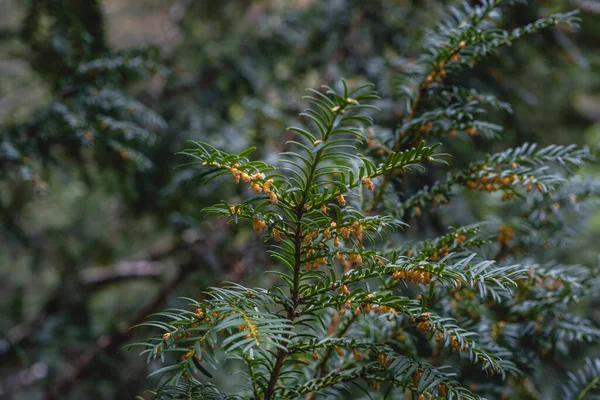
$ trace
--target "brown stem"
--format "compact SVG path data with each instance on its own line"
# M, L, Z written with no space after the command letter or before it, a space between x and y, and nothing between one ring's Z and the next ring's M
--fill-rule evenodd
M318 165L324 152L324 148L322 148L316 153L313 164L312 164L299 202L296 208L296 224L294 237L295 243L295 258L293 276L293 282L291 292L292 307L288 311L287 317L292 323L299 314L298 310L299 300L299 286L301 264L302 236L302 219L304 214L309 192L313 182ZM275 363L270 375L269 383L264 395L265 400L271 400L284 362L288 354L288 350L279 349L277 354ZM326 142L331 134L333 129L333 124L337 117L335 117L322 136L322 141ZM345 104L339 111L341 113L346 106ZM290 338L289 334L284 337Z
M296 312L299 298L298 293L299 281L301 262L301 248L302 244L301 229L301 221L303 214L303 200L296 210L296 217L297 217L295 233L295 260L292 293L292 307L288 311L287 318L293 322L296 316ZM269 400L272 398L284 361L288 354L288 351L283 349L279 349L277 354L275 363L271 373L269 383L264 395L265 400ZM285 338L289 338L289 333Z

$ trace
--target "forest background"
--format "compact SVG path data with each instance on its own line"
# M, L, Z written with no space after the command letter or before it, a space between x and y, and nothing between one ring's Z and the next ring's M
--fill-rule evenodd
M252 145L260 150L252 157L270 160L304 105L300 98L306 88L335 83L340 79L374 82L383 98L381 123L394 120L397 108L392 95L394 73L419 53L426 27L433 27L452 1L360 0L191 1L187 0L0 0L0 290L0 398L31 399L132 398L153 385L145 379L149 368L133 353L119 350L141 333L128 330L149 314L169 306L185 306L182 296L197 298L206 287L227 280L261 286L270 277L260 274L271 266L258 238L246 227L208 224L199 217L202 206L244 195L240 189L197 186L193 169L175 168L186 161L176 154L191 140L202 140L233 153ZM600 139L600 5L594 1L554 0L515 5L502 14L502 28L519 26L555 12L580 8L581 26L578 31L565 26L545 31L508 47L453 79L492 93L512 105L512 114L501 109L493 111L491 120L505 127L500 140L459 139L452 145L453 163L463 166L487 152L495 152L527 142L588 145L597 150ZM449 227L498 218L497 199L464 194L458 201L417 218L410 216L410 240L435 237ZM550 249L539 257L566 263L597 265L600 239L600 213L597 208L586 219L585 234L565 235L569 251ZM580 312L598 324L600 320L599 296L592 304L582 304ZM577 367L583 355L575 352L556 362L566 371ZM423 176L422 186L439 178L434 169ZM593 177L599 173L593 165L586 172Z

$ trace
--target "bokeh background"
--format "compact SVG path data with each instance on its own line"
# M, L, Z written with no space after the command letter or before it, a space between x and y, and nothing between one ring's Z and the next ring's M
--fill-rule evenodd
M393 101L393 75L420 52L425 29L433 27L452 1L412 0L229 0L0 0L0 340L0 399L132 399L151 386L144 358L119 349L144 332L128 330L149 314L172 305L186 305L181 296L198 298L206 287L229 279L253 285L270 283L260 272L273 268L259 241L247 228L199 218L201 208L214 202L247 194L230 185L199 186L177 152L185 148L187 140L203 140L232 152L254 145L260 150L253 156L271 161L287 136L285 130L303 107L304 88L332 84L341 78L374 82L383 97L378 124L393 127L401 106ZM588 145L596 149L600 140L600 3L592 0L550 0L508 7L499 24L508 29L554 13L580 8L581 28L558 27L526 38L455 78L459 83L493 93L513 106L513 113L494 110L490 120L505 127L501 140L476 142L461 138L450 149L454 165L465 165L482 154L528 142ZM413 238L434 236L449 227L487 219L498 204L468 197L419 221L411 220ZM540 258L597 266L600 244L600 212L591 209L579 234L568 236L568 250L549 249ZM599 302L582 305L581 312L600 322ZM422 177L428 183L443 175L435 170ZM593 166L585 173L599 176Z

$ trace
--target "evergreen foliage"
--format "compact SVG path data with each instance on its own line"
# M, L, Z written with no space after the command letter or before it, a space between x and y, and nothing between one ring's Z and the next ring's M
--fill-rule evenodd
M85 4L50 0L35 0L29 5L21 33L24 40L32 51L32 65L37 72L50 78L57 85L53 90L54 98L50 105L31 120L19 125L4 127L1 132L0 173L4 179L9 172L16 170L23 179L39 182L40 166L67 160L82 162L85 157L84 149L92 149L91 155L101 167L111 166L121 159L134 161L139 167L147 166L149 162L139 150L142 145L152 145L155 131L166 127L161 116L125 92L125 86L134 79L146 76L159 70L156 50L151 48L109 53L106 47L99 1L91 1ZM56 154L58 148L62 148L62 152Z
M510 111L510 107L489 95L449 84L451 74L521 37L559 23L577 24L575 13L556 14L510 32L497 29L493 23L501 2L488 0L477 6L466 4L450 10L448 19L428 35L426 54L397 77L398 95L407 107L395 131L373 126L379 98L369 85L351 87L343 80L337 89L310 90L310 108L300 114L308 126L288 128L296 134L274 164L249 159L253 147L234 155L197 141L184 152L202 172L197 176L206 183L226 175L255 193L239 203L222 202L203 211L237 224L251 223L255 231L263 234L267 251L280 267L273 269L281 283L267 289L246 287L232 283L208 289L202 301L188 299L192 310L168 309L140 325L159 328L162 334L130 346L141 346L149 363L158 358L167 364L150 374L161 377L161 387L155 393L155 398L289 398L342 397L353 386L393 398L452 399L509 398L530 389L523 383L534 379L532 367L541 363L548 352L582 342L599 342L600 331L591 321L569 313L572 304L593 294L598 271L582 266L535 262L531 247L548 246L560 231L546 229L561 207L565 195L572 206L584 202L569 185L582 186L573 176L592 156L587 148L554 145L540 148L531 143L490 155L403 200L390 185L448 160L434 141L459 133L494 139L502 128L480 118L487 106ZM419 243L400 244L393 231L410 228L402 219L408 216L419 217L435 206L450 203L455 186L488 193L501 192L502 201L521 203L520 221L497 227L496 234L482 234L480 224L454 228L449 234ZM597 381L591 360L580 374L571 376L563 392L581 398ZM224 368L223 358L232 369L244 372L235 391L211 385L212 371Z
M574 373L569 373L569 381L564 385L562 393L564 399L568 400L575 399L594 399L600 394L598 390L600 379L600 360L586 359L585 365L579 370Z
M26 11L11 45L44 83L47 96L29 118L9 117L0 127L0 235L8 251L0 251L2 282L8 285L0 319L0 397L61 399L132 397L151 387L141 398L171 399L296 398L502 399L596 398L598 386L598 270L594 237L581 234L598 210L600 186L590 164L599 149L582 146L582 132L594 119L577 108L576 97L598 85L584 64L599 65L592 48L596 37L589 2L452 1L441 23L426 32L442 6L435 2L359 1L199 1L150 2L168 14L182 40L163 48L112 49L110 21L133 1L32 0L18 5ZM140 349L148 365L118 348L135 340L127 349ZM303 87L322 85L301 99L296 93ZM0 46L12 39L0 24ZM281 134L308 101L309 107ZM584 13L563 12L576 4ZM532 88L527 79L549 87Z
M55 85L51 88L52 101L29 120L0 126L0 181L8 182L15 195L0 203L0 216L12 234L27 244L28 240L15 214L15 208L23 207L31 195L30 186L38 193L48 190L48 168L67 169L75 165L85 181L91 184L92 176L96 169L114 173L123 186L128 186L128 180L139 171L150 168L152 164L147 155L156 141L156 134L167 127L163 117L127 92L127 87L133 82L161 71L156 48L144 48L110 53L106 46L99 1L86 2L54 0L34 0L29 4L21 32L22 38L30 49L32 68L43 77Z

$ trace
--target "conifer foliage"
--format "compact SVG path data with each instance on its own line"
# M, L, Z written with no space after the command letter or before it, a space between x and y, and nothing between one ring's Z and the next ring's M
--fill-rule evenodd
M27 122L3 126L0 130L0 179L32 182L36 186L43 189L48 185L40 178L45 166L53 164L63 164L69 161L86 167L86 161L93 160L101 168L119 171L124 176L126 171L148 168L152 164L143 151L155 142L157 132L165 128L165 122L161 116L123 89L134 80L148 76L160 70L156 48L148 48L109 52L105 42L100 3L94 0L81 5L78 1L32 0L28 8L21 32L22 38L31 50L31 63L34 70L53 83L52 102Z
M161 382L154 394L156 399L227 399L346 398L351 391L360 390L393 398L448 399L513 398L528 391L534 397L532 366L543 362L548 353L577 342L598 342L600 330L587 320L568 312L572 303L592 294L598 272L585 266L536 263L532 249L550 245L558 232L548 226L562 221L561 213L575 212L595 195L573 175L592 156L586 148L526 144L484 158L407 198L400 198L390 183L418 175L422 169L443 166L449 158L437 142L460 135L493 138L501 134L501 127L482 119L487 106L510 111L510 107L492 96L447 83L451 75L516 39L559 23L576 24L575 13L558 14L506 33L493 26L501 1L486 0L479 6L464 5L450 10L448 19L430 33L425 55L397 77L399 101L405 101L406 110L396 132L372 126L376 119L378 95L370 85L351 87L343 80L339 86L310 91L309 108L301 115L307 126L289 128L295 135L275 166L250 158L254 148L232 155L197 141L181 153L200 169L205 183L223 176L229 184L246 185L252 195L237 204L223 202L205 209L205 214L225 218L236 224L249 224L264 238L266 250L276 263L277 285L267 288L249 288L233 282L209 289L200 300L188 299L191 309L167 309L141 325L159 330L161 334L130 346L142 347L149 363L158 358L166 364L150 373ZM419 243L399 243L397 231L411 229L403 219L418 216L451 201L458 189L488 193L501 192L501 198L522 208L516 220L490 233L480 224L454 228L446 235ZM580 373L573 374L562 390L570 398L579 399L592 392L598 380L597 361L589 360ZM211 379L215 370L230 368L238 372L236 388L217 386Z

